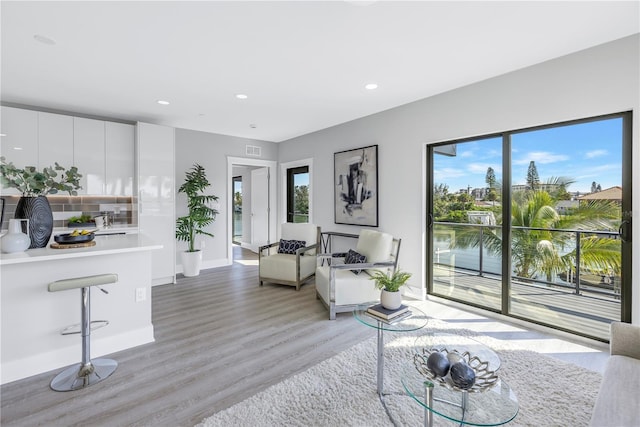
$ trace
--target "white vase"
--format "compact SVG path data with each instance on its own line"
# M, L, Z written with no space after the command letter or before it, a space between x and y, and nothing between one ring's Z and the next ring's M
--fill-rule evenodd
M383 289L381 292L381 296L380 300L383 307L392 310L398 309L402 303L402 295L400 291L392 292L387 291Z
M183 274L186 277L191 277L198 276L201 268L202 258L202 251L198 250L192 252L184 251L181 256L182 260Z
M10 219L8 232L1 238L1 244L2 252L7 253L23 252L28 249L31 243L30 237L26 234L22 232L21 222L26 221L27 225L26 229L29 229L29 219Z

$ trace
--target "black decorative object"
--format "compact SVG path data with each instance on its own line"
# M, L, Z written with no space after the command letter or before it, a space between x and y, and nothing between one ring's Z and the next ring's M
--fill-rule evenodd
M445 377L448 373L450 368L450 364L447 356L443 353L438 352L434 352L429 355L427 362L427 367L436 375L440 377Z
M452 381L455 386L461 389L465 390L469 389L474 385L476 376L474 370L468 365L464 361L460 361L450 366L450 376Z
M28 197L25 196L20 198L16 207L14 217L18 219L29 219L29 235L31 242L30 248L42 248L47 246L53 230L53 214L48 200L46 196Z

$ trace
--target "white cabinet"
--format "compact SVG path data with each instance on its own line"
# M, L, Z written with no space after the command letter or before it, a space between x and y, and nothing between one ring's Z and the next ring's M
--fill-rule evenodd
M0 138L0 155L5 157L7 162L12 162L17 168L23 168L26 166L38 167L38 113L35 111L26 110L2 106L0 112L0 127L2 135ZM2 195L11 195L20 194L16 189L2 188Z
M38 167L41 171L44 167L54 166L56 162L66 169L75 165L73 153L74 141L74 134L73 117L64 115L42 112L38 112Z
M105 157L106 161L105 180L105 194L115 196L133 196L135 164L135 126L133 125L111 122L105 122Z
M82 188L77 194L101 195L104 194L105 173L105 121L75 117L73 118L74 130L74 145L73 152L75 165L83 176L80 181Z
M77 192L82 195L97 195L130 196L134 195L135 175L135 125L83 118L66 115L7 107L2 107L0 119L1 137L1 155L18 167L34 166L40 169L58 163L66 169L75 165L82 176L80 182L82 189ZM2 194L8 195L19 194L15 189L2 189Z
M139 198L138 215L139 232L151 237L158 243L163 245L163 249L152 252L152 285L175 283L176 260L175 227L175 159L174 146L175 132L173 128L143 123L137 123L137 146L138 194Z

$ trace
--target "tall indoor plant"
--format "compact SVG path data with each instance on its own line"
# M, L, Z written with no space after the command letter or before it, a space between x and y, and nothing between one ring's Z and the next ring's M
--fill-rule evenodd
M193 168L186 172L185 181L178 189L178 193L184 193L187 197L187 205L188 211L187 215L177 218L176 225L176 238L180 241L184 241L188 242L188 249L182 255L183 274L188 277L197 276L200 270L202 258L202 252L195 247L195 239L196 235L206 235L212 237L215 235L203 229L213 223L219 211L207 205L218 200L218 196L201 194L211 185L207 178L204 167L196 163Z
M78 194L77 190L82 188L80 184L81 175L75 165L67 169L56 162L54 166L44 167L41 171L33 166L17 167L11 162L7 162L3 155L0 159L0 182L4 188L15 188L23 195L18 202L14 216L17 219L29 219L29 234L31 241L30 248L41 248L47 245L53 230L53 216L47 195L65 191L74 196Z

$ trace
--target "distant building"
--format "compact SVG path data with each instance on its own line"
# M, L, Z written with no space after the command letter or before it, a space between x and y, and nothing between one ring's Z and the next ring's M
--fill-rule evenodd
M578 197L578 201L580 202L586 201L586 202L595 200L600 201L610 201L615 202L621 205L622 197L622 186L615 186L603 190L598 192L590 193L584 196Z
M561 200L559 201L558 201L555 207L556 211L560 214L566 214L570 212L570 211L579 207L579 201L577 200Z

